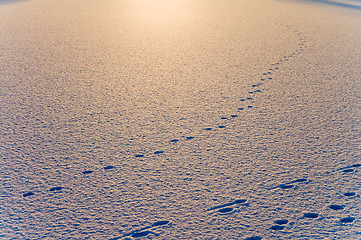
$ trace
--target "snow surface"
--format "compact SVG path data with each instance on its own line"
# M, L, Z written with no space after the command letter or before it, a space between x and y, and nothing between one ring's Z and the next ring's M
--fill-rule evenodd
M10 2L1 1L0 10L0 85L1 92L0 238L5 239L303 239L361 239L360 185L361 155L360 143L361 21L359 1L209 0L30 0Z

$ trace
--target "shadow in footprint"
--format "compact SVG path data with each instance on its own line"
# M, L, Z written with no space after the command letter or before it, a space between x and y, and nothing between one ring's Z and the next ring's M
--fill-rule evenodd
M218 212L223 213L229 213L233 211L233 208L222 208L218 210Z
M95 171L88 170L86 171L81 172L84 174L89 174L94 172Z
M333 210L340 210L344 209L344 206L338 205L330 205L329 208Z
M48 190L50 191L59 191L63 189L63 187L53 187Z
M130 236L135 237L133 238L143 237L148 236L146 235L152 234L156 236L158 236L158 234L155 234L157 233L147 230L156 227L157 227L169 224L170 222L171 221L167 221L163 220L164 221L158 221L149 226L144 227L140 229L135 230L127 234L123 235L123 237Z
M131 236L136 238L141 237L142 237L146 236L150 234L155 234L151 231L144 231L140 232L134 232Z
M154 154L160 154L164 153L164 151L155 151Z
M353 217L345 217L347 218L342 218L339 220L343 223L350 223L354 221L356 219Z
M297 179L290 182L289 183L289 184L302 182L306 182L308 180L304 178L300 179Z
M294 184L296 183L307 182L308 180L304 178L300 178L302 179L297 179L289 182L287 183L281 184L277 186L270 189L270 190L278 188L285 189L289 189L294 187L295 186Z
M243 240L262 240L262 237L257 236L254 236L246 238Z
M273 225L275 226L271 226L270 229L273 230L282 230L286 227L279 225Z
M304 217L309 218L318 218L319 216L319 214L315 213L304 213Z
M294 185L282 184L278 186L280 187L278 188L285 189L289 189L294 187Z
M26 192L28 193L24 193L23 196L24 197L26 197L34 195L34 193L32 192Z
M111 166L107 166L103 168L106 170L114 169L116 167L109 165Z
M153 227L165 225L169 223L171 221L158 221L154 223L153 223L151 227Z
M281 220L275 220L274 223L279 225L283 225L288 223L288 220L284 219L279 219Z
M357 194L354 192L347 192L342 195L346 196L354 196Z
M247 202L247 200L245 199L238 199L234 201L233 202L220 205L214 207L207 210L208 211L210 211L214 210L228 207L233 205L240 204Z

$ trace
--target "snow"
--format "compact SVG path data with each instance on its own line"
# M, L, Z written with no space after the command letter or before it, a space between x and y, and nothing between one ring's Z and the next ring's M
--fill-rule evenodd
M0 238L7 239L296 239L359 239L361 234L360 209L360 138L361 20L357 3L337 1L266 1L258 0L226 1L176 0L172 1L114 0L103 2L92 0L59 1L30 0L10 2L0 5L0 72L1 140Z

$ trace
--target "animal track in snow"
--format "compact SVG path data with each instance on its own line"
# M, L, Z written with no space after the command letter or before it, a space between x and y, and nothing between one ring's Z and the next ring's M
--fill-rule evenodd
M329 208L333 210L340 210L344 209L344 206L338 205L330 205Z
M272 230L282 230L286 227L279 225L274 225L269 228Z
M283 225L288 223L288 220L284 219L278 219L280 220L275 220L274 223L279 225Z
M125 237L130 236L136 238L147 236L147 235L152 234L156 236L160 235L158 234L153 231L150 231L157 227L165 226L170 224L170 221L164 220L161 221L158 221L148 226L132 231L131 232L124 235L122 236Z
M304 217L307 218L318 218L319 216L319 214L315 213L304 213Z
M350 223L354 221L356 219L353 217L344 217L346 218L342 218L339 220L343 223Z
M103 168L106 170L114 169L115 167L110 165Z
M278 188L285 189L289 189L294 187L295 185L293 184L298 183L306 182L309 181L305 178L300 178L302 179L298 179L285 183L281 184L275 187L271 188L271 190L274 189Z
M34 193L32 192L26 192L28 193L24 193L23 196L24 197L26 197L34 195Z
M50 191L59 191L63 189L65 187L61 187L57 186L59 187L53 187L48 190Z
M240 204L247 202L247 200L245 199L238 199L232 202L216 206L209 209L206 211L210 211L218 209L224 208L235 205Z
M263 89L256 89L268 81L273 79L273 77L269 77L280 67L271 67L269 71L262 73L263 77L257 80L255 84L251 85L253 89L248 93L257 96L259 95L254 93L260 93L266 91ZM147 227L134 231L124 236L130 236L135 238L147 236L151 234L157 235L151 230L152 228L164 226L169 224L169 221L158 221ZM229 213L233 211L235 205L245 203L248 201L244 199L240 199L232 202L216 206L207 211L217 210L220 213ZM271 65L274 66L282 66L283 63L303 51L305 45L303 42L303 38L300 38L301 44L299 44L299 49L295 50L290 56L286 56ZM275 188L286 189L294 188L297 184L309 181L306 179L298 179L287 183L280 184ZM275 225L270 227L271 230L283 230L288 222L288 220L283 219L274 221ZM360 167L361 164L355 164L350 166L339 169L344 172L354 172L356 168ZM251 105L239 107L238 110L244 110L245 108L252 109L256 108L258 106L252 101ZM352 217L340 218L341 223L350 223L356 219ZM318 218L318 213L305 213L303 217L310 218ZM340 205L330 205L329 208L333 210L342 210L344 207ZM258 236L253 236L245 239L246 240L261 240L262 238ZM349 198L357 194L353 192L348 192L343 195ZM63 187L53 187L48 191L60 191ZM251 96L240 100L242 103L253 99ZM24 197L33 196L34 192L28 192L23 194ZM110 170L116 168L113 166L105 166L103 170ZM81 172L84 174L89 174L95 172L90 170ZM144 154L138 154L133 157L139 158L144 157ZM153 154L161 154L165 151L154 151ZM193 135L185 138L188 140L194 139ZM179 141L177 138L169 141L175 143ZM213 129L213 128L210 127L203 129L209 131ZM231 115L231 118L235 118L239 115ZM218 128L226 128L222 125L219 125ZM227 116L220 119L228 120ZM263 82L259 84L259 80ZM216 128L217 125L213 126Z
M227 208L222 208L218 210L218 212L223 213L229 213L233 211L233 208L229 207Z
M243 240L262 240L262 237L256 236L251 236L253 237L248 237Z
M357 194L353 192L347 192L343 194L345 195L343 196L349 196L347 197L354 196Z

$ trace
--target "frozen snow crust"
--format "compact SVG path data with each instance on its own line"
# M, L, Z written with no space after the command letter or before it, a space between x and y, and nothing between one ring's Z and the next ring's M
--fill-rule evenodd
M319 13L318 5L314 6L257 1L228 1L200 10L190 1L186 1L186 11L163 9L165 2L155 15L147 16L149 6L125 4L115 11L117 0L103 5L95 1L51 2L35 0L0 6L0 19L22 13L24 17L34 14L33 8L47 10L55 4L58 13L45 15L49 23L25 22L0 25L5 37L0 41L0 47L5 50L1 56L1 133L1 148L0 237L6 239L245 239L360 239L360 216L360 81L359 41L360 19L335 15L334 9ZM118 17L119 11L123 8L143 13L129 29L125 27L134 15ZM82 5L85 10L69 17L63 14ZM160 13L168 14L169 26L159 22ZM181 17L193 17L201 14L206 19L194 17L195 27ZM77 19L89 19L88 27L71 20ZM289 10L277 17L270 10ZM183 32L192 30L194 35L182 37ZM298 19L306 16L308 20L301 25ZM86 40L87 35L98 41ZM188 8L197 9L191 15ZM253 31L261 31L257 38ZM183 19L177 23L175 16ZM203 44L196 44L206 37ZM339 30L348 25L349 29Z

